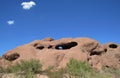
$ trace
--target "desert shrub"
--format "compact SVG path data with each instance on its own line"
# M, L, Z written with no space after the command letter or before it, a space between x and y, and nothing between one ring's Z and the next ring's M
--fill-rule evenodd
M87 62L81 62L74 59L71 59L69 63L67 65L68 71L69 69L70 74L74 75L78 75L83 76L87 73L90 72L92 72L92 68L90 66Z
M54 66L48 66L49 67L45 70L41 72L45 73L49 73L54 70Z
M33 78L33 75L37 72L41 71L42 67L42 66L39 61L40 60L36 60L32 59L28 61L21 60L19 63L14 64L16 65L11 66L6 69L6 72L11 73L18 73L16 74L20 73L23 73L24 74L26 78Z
M48 77L53 78L63 78L64 74L68 73L67 72L67 69L66 68L56 69L56 67L52 66L48 66L48 68L47 69L43 71L43 75L44 74L48 75Z
M25 78L34 78L34 72L29 72L25 74Z
M90 78L108 78L113 78L113 75L107 72L101 71L102 72L98 71L96 72L95 70L94 73L93 77L92 76L92 74ZM88 78L89 78L89 77L88 76Z
M28 61L21 60L18 64L17 62L16 64L12 66L7 68L8 73L9 72L14 72L12 73L17 72L29 72L30 71L36 73L34 72L41 71L42 66L39 61L40 60L36 60L32 59Z
M63 69L55 70L54 72L54 67L48 67L47 71L46 69L45 72L50 78L64 78L62 77L67 78L69 78L67 77L72 78L113 78L113 77L110 73L102 72L96 70L91 67L87 62L83 62L75 60L76 59L71 59L67 65L67 67ZM65 76L66 74L67 76L68 77Z
M63 76L66 72L66 69L58 69L60 70L52 71L47 71L47 75L51 78L63 78Z
M63 75L64 76L66 75L70 77L68 78L113 78L113 74L116 78L120 78L120 74L119 76L120 70L111 69L107 69L103 68L105 69L101 72L94 69L87 63L89 62L82 62L74 59L70 59L69 63L68 63L66 68L63 68L58 70L54 69L54 67L53 66L49 66L48 69L47 69L44 71L40 70L42 69L42 65L40 64L39 60L34 60L32 59L28 61L23 61L23 60L18 63L17 63L13 66L8 67L6 70L6 72L11 73L15 73L19 74L19 73L25 76L25 78L34 78L34 74L43 74L47 75L51 78L63 78ZM1 68L0 67L0 71L2 72L4 71L5 73L5 69ZM64 78L67 78L65 76Z
M104 67L103 68L104 72L110 73L111 74L115 76L115 78L120 78L120 69L113 68L111 67L112 68Z
M76 77L74 78L113 78L111 74L103 72L98 71L92 68L87 62L83 62L75 60L76 59L71 59L69 63L67 64L67 68L70 74L74 76Z
M3 73L4 71L3 67L0 66L0 73Z

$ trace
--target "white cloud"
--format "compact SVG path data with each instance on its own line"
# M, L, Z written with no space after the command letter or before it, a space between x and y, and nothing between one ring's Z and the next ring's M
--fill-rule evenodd
M13 25L14 24L14 20L10 20L6 22L9 24L7 25Z
M32 8L32 7L36 5L37 4L33 1L29 1L31 2L22 2L21 5L23 8L23 9L28 10Z

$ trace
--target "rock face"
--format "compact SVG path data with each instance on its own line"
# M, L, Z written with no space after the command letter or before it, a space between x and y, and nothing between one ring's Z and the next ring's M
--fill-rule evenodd
M114 43L109 43L104 45L100 45L98 41L88 38L64 38L59 40L55 40L52 38L46 38L42 40L37 40L25 45L21 46L18 47L12 50L5 53L2 57L0 61L0 65L3 67L8 67L6 66L10 64L6 63L9 61L14 64L19 61L22 60L39 59L42 64L44 69L48 68L49 66L53 66L57 68L64 68L71 58L73 58L77 60L84 61L88 61L91 65L93 67L99 70L101 70L103 66L110 67L120 67L120 46Z

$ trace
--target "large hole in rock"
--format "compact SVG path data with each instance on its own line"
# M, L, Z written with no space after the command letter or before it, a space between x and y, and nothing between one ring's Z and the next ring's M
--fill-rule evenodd
M117 48L119 46L115 44L111 44L110 43L109 48Z
M61 44L56 46L55 49L60 50L62 50L69 49L78 45L77 42L68 42L70 43Z
M17 53L12 53L14 54L6 55L2 56L7 60L9 61L13 61L19 58L21 56Z

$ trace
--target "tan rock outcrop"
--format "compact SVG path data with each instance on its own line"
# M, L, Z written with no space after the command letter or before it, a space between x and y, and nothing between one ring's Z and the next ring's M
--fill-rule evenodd
M109 67L120 68L120 46L114 43L108 43L104 45L103 46L103 47L105 51L106 52L102 55L103 61L103 65L107 67Z
M2 61L3 60L9 61L14 64L15 63L21 60L38 59L42 64L44 69L48 68L48 66L53 66L57 68L61 68L65 67L67 63L68 63L71 58L73 58L77 60L84 61L88 61L93 67L98 69L101 70L103 65L107 66L120 67L120 58L119 53L120 55L120 48L118 44L116 48L116 44L114 45L110 43L111 44L101 45L100 45L98 41L88 38L64 38L59 40L55 40L52 38L46 38L42 40L37 40L25 45L21 46L18 47L5 53L2 57L2 60L0 62L1 65L4 66L4 62L3 64ZM6 66L7 64L7 62L5 62Z

